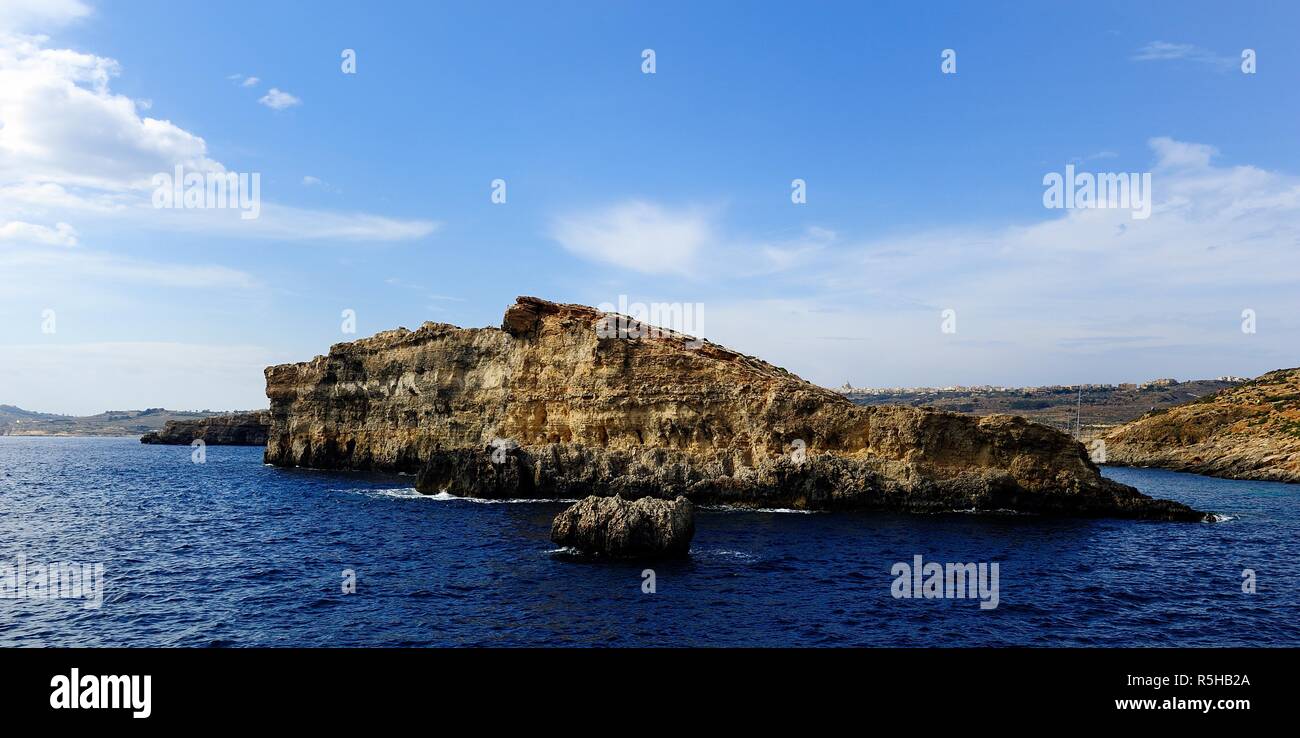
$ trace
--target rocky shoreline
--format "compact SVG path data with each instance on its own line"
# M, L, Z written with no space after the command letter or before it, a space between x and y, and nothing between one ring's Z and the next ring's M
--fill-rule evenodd
M264 461L272 465L418 472L418 490L478 497L684 497L697 504L830 510L1013 510L1049 515L1202 520L1205 514L1175 502L1153 499L1101 475L1082 446L1063 433L1010 416L973 417L906 407L862 407L775 366L706 341L655 329L587 307L522 297L507 310L501 327L472 329L428 322L415 331L400 329L332 347L327 356L266 369L271 424Z

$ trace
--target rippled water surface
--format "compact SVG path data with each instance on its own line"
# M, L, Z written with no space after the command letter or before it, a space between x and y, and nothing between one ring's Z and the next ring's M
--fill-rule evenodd
M642 593L642 564L582 562L557 554L548 537L550 520L565 505L551 502L487 503L415 494L409 478L265 468L260 448L208 447L206 465L192 464L190 447L144 446L132 439L0 437L0 562L103 562L106 580L103 607L88 610L78 601L0 599L0 645L132 646L751 645L980 646L997 645L1300 645L1300 485L1228 481L1155 470L1108 469L1105 474L1152 494L1232 516L1226 523L1206 524L1041 519L1029 516L814 514L702 511L689 561L655 563L656 593ZM934 562L998 562L1000 604L988 611L973 600L894 599L891 567L918 554ZM357 593L341 593L344 569L356 571ZM1242 570L1256 571L1258 592L1242 592Z

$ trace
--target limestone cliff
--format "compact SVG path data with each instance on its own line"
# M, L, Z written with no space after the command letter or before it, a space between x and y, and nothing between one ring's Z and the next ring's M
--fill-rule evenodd
M1165 410L1157 411L1116 429L1104 437L1107 463L1138 466L1153 466L1228 478L1300 482L1300 368L1273 371L1247 383Z
M201 438L207 445L265 445L268 437L269 414L266 410L213 416L196 420L168 421L162 430L148 433L141 437L141 442L149 444L188 445Z
M607 495L673 497L680 493L696 503L824 509L886 509L920 511L1012 509L1037 513L1198 520L1204 515L1180 504L1148 498L1130 487L1102 478L1082 446L1062 433L1009 416L974 417L902 407L862 407L758 359L679 334L610 329L610 316L591 308L522 297L508 309L501 328L466 329L430 322L415 331L399 329L332 347L326 357L266 369L272 421L265 459L273 465L417 472L421 491L487 497Z

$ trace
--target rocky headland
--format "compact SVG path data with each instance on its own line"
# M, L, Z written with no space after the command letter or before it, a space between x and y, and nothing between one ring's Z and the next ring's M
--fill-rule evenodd
M587 307L523 297L507 309L501 327L469 329L429 322L414 331L399 329L331 347L327 356L266 369L271 426L264 460L274 465L415 472L422 492L484 497L684 497L697 504L830 510L865 509L923 512L1012 510L1052 515L1201 520L1204 514L1175 502L1153 499L1100 475L1083 446L1061 432L1011 416L974 417L910 407L864 407L754 357Z
M1219 477L1300 483L1300 367L1273 371L1251 381L1167 410L1157 410L1104 435L1106 462L1121 465L1158 467Z
M261 446L267 443L269 428L269 413L265 411L248 412L214 416L191 420L168 421L161 430L148 433L142 436L140 442L147 444L188 445L197 440L203 440L206 445L246 445Z

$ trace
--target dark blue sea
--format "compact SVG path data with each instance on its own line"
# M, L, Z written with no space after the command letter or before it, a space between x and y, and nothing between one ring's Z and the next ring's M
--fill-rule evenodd
M0 599L0 646L1149 646L1300 646L1300 486L1224 480L1153 470L1110 468L1105 474L1149 493L1220 513L1225 522L1195 524L973 515L815 514L702 510L689 560L647 564L586 562L567 556L548 540L550 522L563 503L527 501L496 503L419 496L408 478L263 467L260 448L208 447L206 464L192 464L190 447L145 446L132 439L0 437L0 562L96 562L104 564L104 600L97 610L73 599ZM920 554L929 562L999 562L999 605L986 611L971 599L895 599L891 568ZM641 591L646 566L655 569L655 593ZM355 572L356 592L343 594L344 569ZM1244 569L1255 571L1256 592L1243 592Z

